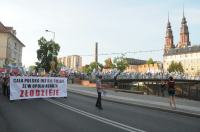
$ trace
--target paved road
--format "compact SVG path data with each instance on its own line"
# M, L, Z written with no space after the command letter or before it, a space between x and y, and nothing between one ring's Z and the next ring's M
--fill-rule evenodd
M115 91L111 89L107 89L106 92L107 92L106 96L103 97L103 99L115 102L120 102L124 104L131 104L139 106L146 107L153 109L161 110L170 112L177 113L190 116L199 117L200 119L200 101L197 101L180 98L176 98L176 103L177 109L175 110L170 108L169 103L169 97L161 97L150 95L142 95L130 93L120 92L115 92ZM92 88L86 87L80 85L76 85L72 84L74 85L68 85L68 91L75 93L80 93L78 94L85 95L91 97L95 97L96 99L96 88Z
M67 99L62 98L52 99L35 99L18 101L10 102L4 97L0 96L0 132L68 132L80 132L78 131L87 132L124 132L128 131L137 132L141 132L145 131L150 132L178 132L176 131L185 132L199 132L200 128L199 121L200 123L200 118L190 117L177 114L143 108L135 106L132 106L105 101L103 101L103 110L98 110L94 105L96 100L93 98L82 96L77 94L69 93Z

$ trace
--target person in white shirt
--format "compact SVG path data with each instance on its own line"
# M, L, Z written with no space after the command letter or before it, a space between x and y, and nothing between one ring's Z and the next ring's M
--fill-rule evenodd
M103 91L102 82L101 83L102 77L103 76L99 75L97 80L96 81L96 86L98 97L96 103L96 107L100 108L98 109L104 109L102 108L101 99L101 95Z

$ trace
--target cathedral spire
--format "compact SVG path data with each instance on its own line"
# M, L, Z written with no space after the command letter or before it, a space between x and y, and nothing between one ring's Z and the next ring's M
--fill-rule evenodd
M169 19L169 11L168 13L168 18L167 27L167 31L171 30L171 25Z
M166 31L165 41L164 52L165 53L167 53L169 49L174 48L175 47L173 43L173 33L171 27L171 25L169 19L169 11L168 13L168 19Z
M184 12L184 3L183 6L183 17L185 17Z
M169 10L168 12L168 24L169 22Z
M183 7L183 15L181 23L180 34L180 40L178 46L180 48L181 48L185 47L190 46L189 36L189 32L186 19L185 17L184 6Z

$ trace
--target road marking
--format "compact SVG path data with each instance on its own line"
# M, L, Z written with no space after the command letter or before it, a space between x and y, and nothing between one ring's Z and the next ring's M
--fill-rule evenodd
M57 105L64 108L80 114L96 120L104 123L107 124L111 125L124 130L131 132L144 132L146 131L142 130L126 125L112 120L98 116L84 111L70 106L59 102L51 99L44 99L47 101Z

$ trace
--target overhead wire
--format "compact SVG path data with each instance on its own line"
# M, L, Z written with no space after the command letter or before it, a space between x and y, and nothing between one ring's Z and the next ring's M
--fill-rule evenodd
M150 52L148 53L152 52L156 52L163 51L163 49L158 49L154 50L144 50L134 51L120 52L106 53L99 53L98 56L111 55L119 55L126 54L124 55L129 54L143 53L147 53ZM94 54L79 54L79 56L94 56Z

